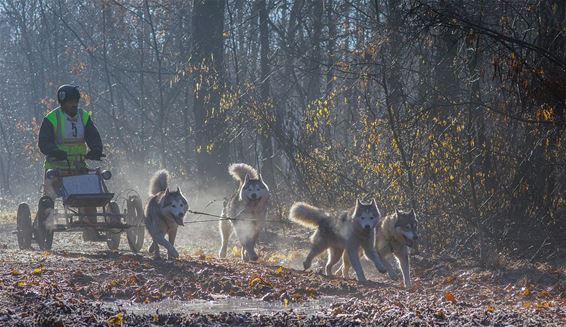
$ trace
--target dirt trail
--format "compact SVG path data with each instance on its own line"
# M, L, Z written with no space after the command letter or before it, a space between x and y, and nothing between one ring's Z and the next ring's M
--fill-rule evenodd
M137 255L127 252L124 238L120 251L113 253L106 250L104 244L83 243L79 234L56 234L53 252L18 251L12 223L3 222L0 227L0 325L121 325L134 326L155 324L160 325L328 325L336 326L377 324L386 325L521 325L566 326L566 302L564 269L517 264L496 270L481 270L466 262L448 258L432 260L414 256L414 288L408 291L365 266L371 281L366 283L323 276L317 272L322 262L312 272L296 270L305 252L294 249L259 248L263 258L257 263L243 263L235 257L221 260L214 257L216 249L203 242L196 247L185 240L179 244L181 257L177 262L155 261L144 253Z

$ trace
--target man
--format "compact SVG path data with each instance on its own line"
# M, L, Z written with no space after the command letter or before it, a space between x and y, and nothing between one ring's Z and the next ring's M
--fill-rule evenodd
M77 86L63 85L58 88L57 97L60 106L47 114L44 119L40 128L38 145L40 150L46 157L44 164L45 172L49 169L59 169L63 175L72 174L86 168L85 159L94 160L99 160L104 156L102 152L103 148L100 135L92 120L90 113L78 108L80 93ZM49 181L45 177L44 188L44 198L48 196L53 204L57 195L56 191ZM83 235L84 240L95 240L97 235L93 230L87 230ZM84 208L81 212L88 213L96 212L96 208ZM89 217L88 222L96 222L96 217Z
M67 85L61 85L57 92L57 96L60 106L47 114L43 121L40 129L38 145L41 151L46 157L44 166L45 170L57 168L69 173L87 167L83 159L100 160L103 155L102 152L103 148L100 135L93 122L89 112L77 108L80 98L80 93L77 86ZM90 150L87 153L87 145Z

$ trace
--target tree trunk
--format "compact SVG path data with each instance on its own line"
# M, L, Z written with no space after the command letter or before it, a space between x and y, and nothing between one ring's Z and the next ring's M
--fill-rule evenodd
M227 166L230 161L228 154L228 147L223 135L225 130L224 115L220 109L220 93L223 87L224 67L224 57L223 38L225 1L216 1L194 0L192 28L193 41L191 62L195 68L194 89L195 138L197 151L197 170L203 181L228 179Z
M268 13L266 4L266 0L258 0L257 4L257 8L259 15L260 47L260 64L261 80L260 89L262 101L266 102L270 101L270 97L269 46ZM261 162L263 162L261 169L262 176L271 188L275 188L276 184L274 178L275 174L273 164L273 157L274 153L273 144L273 139L271 135L261 135L261 141L262 149ZM279 124L276 120L275 125Z

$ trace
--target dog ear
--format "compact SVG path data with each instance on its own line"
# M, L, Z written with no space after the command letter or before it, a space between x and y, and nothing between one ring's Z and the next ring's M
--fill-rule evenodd
M249 180L249 174L246 174L244 179L244 183L247 183Z
M359 198L358 196L356 199L356 206L362 205L362 203L360 199Z
M359 209L360 211L360 203L361 203L359 199L360 198L356 198L356 204L352 213L351 219L354 219L357 215Z
M395 212L398 217L400 214L400 212L396 207Z
M372 197L371 204L377 207L377 203L374 197L373 199Z
M263 179L261 173L257 174L259 175L259 179L262 183L263 181Z
M165 191L165 195L169 195L170 191L168 187L167 187Z

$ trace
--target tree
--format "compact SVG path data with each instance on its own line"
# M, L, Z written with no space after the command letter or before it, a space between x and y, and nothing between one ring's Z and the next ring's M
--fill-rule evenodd
M220 93L224 86L224 19L225 1L214 1L194 0L192 30L193 40L191 61L195 71L194 78L194 91L195 141L197 149L197 169L200 175L208 179L226 179L226 168L229 161L227 155L228 149L224 135L225 127L223 110L220 105Z

